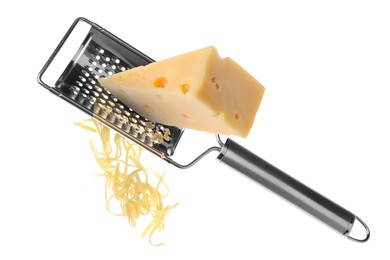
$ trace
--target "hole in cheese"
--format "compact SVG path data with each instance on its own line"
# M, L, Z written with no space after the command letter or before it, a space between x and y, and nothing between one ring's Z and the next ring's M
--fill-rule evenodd
M188 92L190 88L189 84L185 83L181 85L179 86L181 87L179 87L184 95L186 95Z
M155 109L151 106L147 104L144 104L143 107L149 111L151 112L155 112Z
M216 83L216 77L212 77L211 81L213 82L211 83Z
M156 78L153 83L154 87L159 88L165 88L168 80L164 77L158 77L160 78Z
M239 114L237 112L234 117L236 119L234 120L239 120L240 118Z
M185 119L189 119L190 117L188 114L184 113L182 113L181 116L182 117Z
M215 84L216 90L220 90L220 85L217 83Z

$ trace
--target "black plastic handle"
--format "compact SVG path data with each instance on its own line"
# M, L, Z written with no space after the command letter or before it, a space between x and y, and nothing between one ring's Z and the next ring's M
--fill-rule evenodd
M344 235L348 235L352 228L355 219L355 215L298 181L262 159L256 155L230 139L227 139L218 156L219 160L279 195L300 208L326 224L340 233Z

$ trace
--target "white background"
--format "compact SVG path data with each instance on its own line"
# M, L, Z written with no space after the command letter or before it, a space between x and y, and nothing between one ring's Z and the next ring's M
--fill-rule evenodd
M152 259L244 258L249 259L365 259L372 258L385 259L390 256L388 247L390 232L389 216L390 96L390 8L387 1L134 1L38 1L9 1L1 6L1 53L2 93L1 100L0 241L0 259ZM171 189L170 202L180 201L179 207L169 213L166 219L166 232L155 238L166 243L163 247L151 247L146 240L139 237L143 227L130 228L124 219L109 215L105 209L102 179L93 177L98 170L88 145L89 134L74 126L73 122L87 118L83 113L51 94L37 83L36 75L75 18L83 16L97 23L156 60L211 45L216 46L222 56L230 56L260 81L267 88L253 128L247 139L232 138L268 161L361 217L371 227L372 239L364 244L351 242L293 206L215 160L213 153L191 169L181 170L165 165L167 169L166 179ZM182 162L190 160L203 149L216 143L211 135L188 131L174 158Z

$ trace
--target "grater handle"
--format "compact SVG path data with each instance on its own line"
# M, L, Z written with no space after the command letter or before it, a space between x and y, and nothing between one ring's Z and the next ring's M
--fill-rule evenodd
M368 228L363 221L352 213L328 199L285 173L262 159L237 143L228 138L222 148L218 157L220 161L231 167L284 198L285 199L310 214L314 217L326 224L341 234L355 241L362 242L367 241L370 233ZM366 238L362 239L356 239L349 236L351 230L355 220L356 218L363 225L366 230Z

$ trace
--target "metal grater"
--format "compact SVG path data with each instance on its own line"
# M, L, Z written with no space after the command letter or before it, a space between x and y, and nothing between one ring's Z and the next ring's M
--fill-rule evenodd
M153 60L96 24L84 18L78 18L74 22L38 75L38 82L52 92L143 147L170 163L180 168L187 168L193 165L207 154L213 151L219 152L217 159L282 197L324 223L346 237L357 242L366 242L370 236L370 231L368 227L359 217L306 186L243 147L229 138L223 143L218 135L216 135L218 145L209 148L191 162L185 165L179 164L171 158L179 141L184 129L172 126L151 122L123 104L100 85L97 79L111 75L115 73L153 62ZM81 22L88 23L91 27L73 58L63 72L55 84L51 87L43 81L42 77L74 29ZM367 230L364 238L357 238L350 236L350 232L356 220ZM170 133L169 138L158 141L154 140L153 136L163 134L168 128Z

